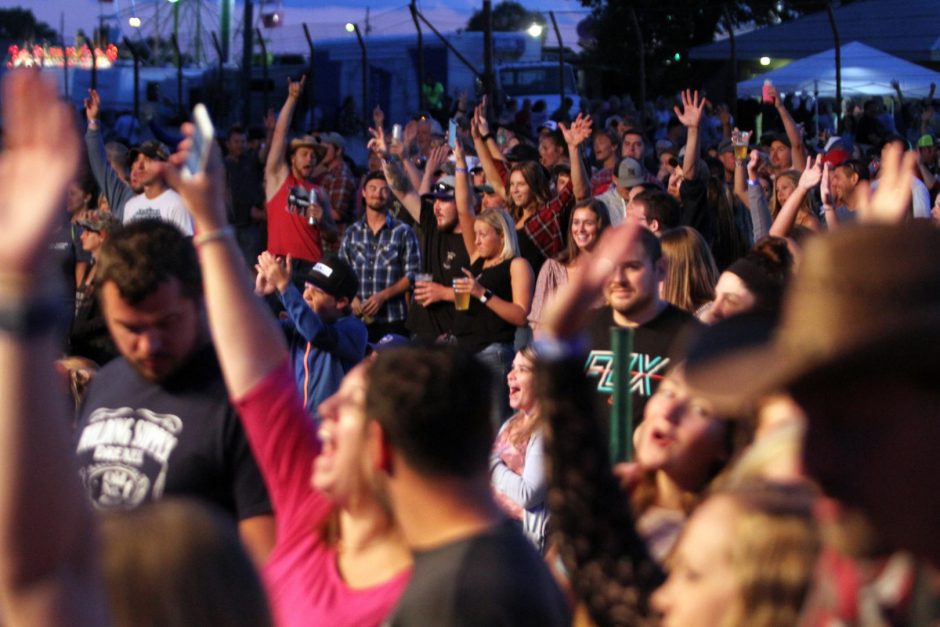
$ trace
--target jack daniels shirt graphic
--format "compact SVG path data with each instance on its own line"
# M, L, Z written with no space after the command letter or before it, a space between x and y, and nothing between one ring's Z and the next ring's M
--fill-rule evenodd
M189 496L209 501L240 519L271 513L266 490L238 417L229 403L214 352L210 347L199 351L181 369L167 380L159 383L145 380L122 358L114 360L102 369L95 379L83 404L77 430L76 449L80 475L90 501L98 510L131 509L166 496Z

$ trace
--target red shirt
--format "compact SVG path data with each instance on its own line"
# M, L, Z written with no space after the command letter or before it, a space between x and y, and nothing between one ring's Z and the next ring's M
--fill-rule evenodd
M267 248L272 254L280 256L290 255L294 258L312 262L318 262L323 256L321 232L319 225L310 225L303 209L289 206L288 199L291 188L298 186L307 191L320 188L312 183L295 178L292 173L288 175L278 191L266 204L267 212L268 243Z

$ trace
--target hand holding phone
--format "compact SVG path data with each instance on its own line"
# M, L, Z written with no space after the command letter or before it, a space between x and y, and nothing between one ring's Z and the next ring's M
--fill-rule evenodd
M183 178L190 178L205 170L212 144L214 140L214 126L204 104L198 102L193 109L193 122L195 126L195 131L192 137L192 145L185 163L182 169Z
M457 123L455 119L451 118L448 125L448 143L452 151L455 148L457 140Z

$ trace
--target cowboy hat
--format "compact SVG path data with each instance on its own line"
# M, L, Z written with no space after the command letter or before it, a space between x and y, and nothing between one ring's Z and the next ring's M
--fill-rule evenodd
M899 226L873 225L850 227L808 242L800 271L785 297L780 325L766 342L749 343L746 337L751 330L744 326L735 331L734 318L705 331L690 350L687 366L688 384L725 406L739 406L745 401L819 377L839 376L854 367L871 366L888 372L893 368L940 368L940 230L926 222Z

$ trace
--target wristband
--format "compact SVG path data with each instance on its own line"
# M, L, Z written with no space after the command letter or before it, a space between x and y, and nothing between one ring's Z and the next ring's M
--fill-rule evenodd
M21 339L29 339L43 334L57 327L65 318L66 311L59 299L48 297L8 300L0 309L0 331Z
M759 185L759 180L754 180L748 179L747 181L747 185L751 187L755 187Z
M465 167L455 167L455 173L468 173L468 169Z
M491 140L492 138L493 140L493 135L488 133L481 136L481 137L484 142Z
M487 288L484 292L478 299L481 303L485 304L489 299L493 297L493 291Z
M545 335L530 344L536 353L538 359L550 361L560 361L565 359L580 358L587 354L587 341L584 335L576 335L572 337L562 338L557 338L549 335Z
M195 247L199 247L210 242L233 238L235 234L234 227L231 225L226 225L218 229L195 235L192 240Z
M100 121L96 118L95 119L89 120L88 123L88 129L93 130L98 130L100 125Z

